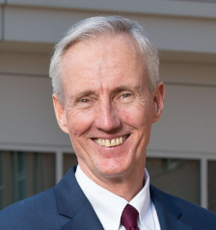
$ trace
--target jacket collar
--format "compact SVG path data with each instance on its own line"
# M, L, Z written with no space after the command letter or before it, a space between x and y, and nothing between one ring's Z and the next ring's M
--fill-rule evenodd
M171 198L171 196L163 192L151 185L150 190L151 194L151 198L155 206L159 220L161 228L161 230L174 230L172 229L179 230L193 230L193 227L190 226L182 222L179 218L183 215L182 212L174 202Z
M84 194L77 182L75 176L76 167L72 167L68 172L62 179L54 188L54 191L56 198L59 215L67 217L69 221L62 226L61 230L69 230L74 229L79 230L104 230L90 203ZM159 220L161 228L161 230L192 230L194 228L184 223L179 219L182 215L181 211L168 194L164 193L151 185L150 190L151 194L151 198L155 206Z
M77 229L88 230L102 230L103 228L90 203L87 199L77 182L75 176L76 167L72 167L68 172L56 186L55 185L54 191L56 198L59 215L65 216L70 219L66 224L62 226L61 230Z

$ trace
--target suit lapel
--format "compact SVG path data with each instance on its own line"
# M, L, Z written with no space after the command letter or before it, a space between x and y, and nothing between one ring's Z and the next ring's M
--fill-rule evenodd
M88 230L102 230L103 228L101 224L90 203L77 183L74 172L75 174L76 167L72 167L68 172L62 179L55 187L54 190L56 198L58 209L59 215L61 215L68 218L68 221L62 226L61 230L70 230L74 229L79 230L77 229Z
M79 212L66 224L62 226L61 230L99 230L103 230L103 228L99 220L91 206L89 202L86 202Z
M151 185L150 189L151 191L151 198L155 206L159 220L161 228L161 230L193 230L193 227L190 226L186 224L179 220L182 214L181 210L180 210L172 200L169 195L164 193L153 186Z
M67 218L62 227L61 230L74 230L72 229L81 230L104 230L90 203L77 183L74 172L75 174L76 167L72 167L68 172L62 179L55 187L54 190L56 198L59 215L63 216ZM161 228L161 230L193 230L193 227L186 224L179 220L179 219L182 214L181 210L179 209L170 197L170 196L157 189L153 186L151 186L151 198L155 206L158 216Z

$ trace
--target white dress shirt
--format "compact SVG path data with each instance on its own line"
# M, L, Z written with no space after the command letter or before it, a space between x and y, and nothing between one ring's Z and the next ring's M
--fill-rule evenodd
M116 195L100 186L87 177L83 172L78 165L75 175L78 183L91 204L102 225L105 230L126 230L120 223L122 213L125 207L128 203L128 201L121 197ZM139 213L138 225L141 230L161 230L157 214L153 203L150 198L150 191L149 187L150 183L150 178L147 170L145 168L145 177L144 179L145 183L142 189L129 203L131 205L136 208Z

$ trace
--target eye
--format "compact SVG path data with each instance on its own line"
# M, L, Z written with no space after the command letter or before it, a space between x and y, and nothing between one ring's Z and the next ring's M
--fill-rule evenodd
M80 99L79 102L85 103L90 102L90 100L85 98L84 99Z
M123 103L129 103L133 101L134 99L134 94L130 92L122 92L118 98L119 101Z
M125 94L121 95L122 98L126 98L131 96L131 94L129 93L123 93Z
M81 98L77 100L76 104L78 108L83 108L81 109L88 108L93 104L91 102L93 101L89 98Z

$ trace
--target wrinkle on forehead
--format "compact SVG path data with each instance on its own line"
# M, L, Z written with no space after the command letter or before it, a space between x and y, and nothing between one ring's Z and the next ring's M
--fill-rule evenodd
M82 83L84 84L85 79L90 80L90 76L96 77L92 81L98 80L96 81L97 88L103 89L109 86L109 79L113 77L124 77L123 74L129 72L133 72L132 77L137 74L141 75L145 75L144 58L140 51L136 42L129 35L121 33L123 34L116 35L102 36L96 39L92 39L78 42L68 49L63 58L62 63L62 73L63 83L74 84L78 83L82 79ZM74 79L72 83L70 78L69 77ZM78 77L81 76L81 79Z
M97 66L96 71L98 71L98 80L102 80L105 78L110 77L111 74L112 76L112 72L115 72L115 74L122 74L122 69L124 68L128 69L132 68L138 64L136 63L142 63L143 68L144 68L144 59L138 48L138 46L132 38L128 35L124 34L119 34L121 35L117 35L114 37L102 37L101 39L92 41L93 49L95 48L95 45L99 45L101 48L97 55L95 55L96 59L95 65ZM108 77L104 72L106 72L109 71L110 73ZM121 56L123 58L118 58ZM124 44L124 46L121 45ZM127 64L130 63L130 65Z

